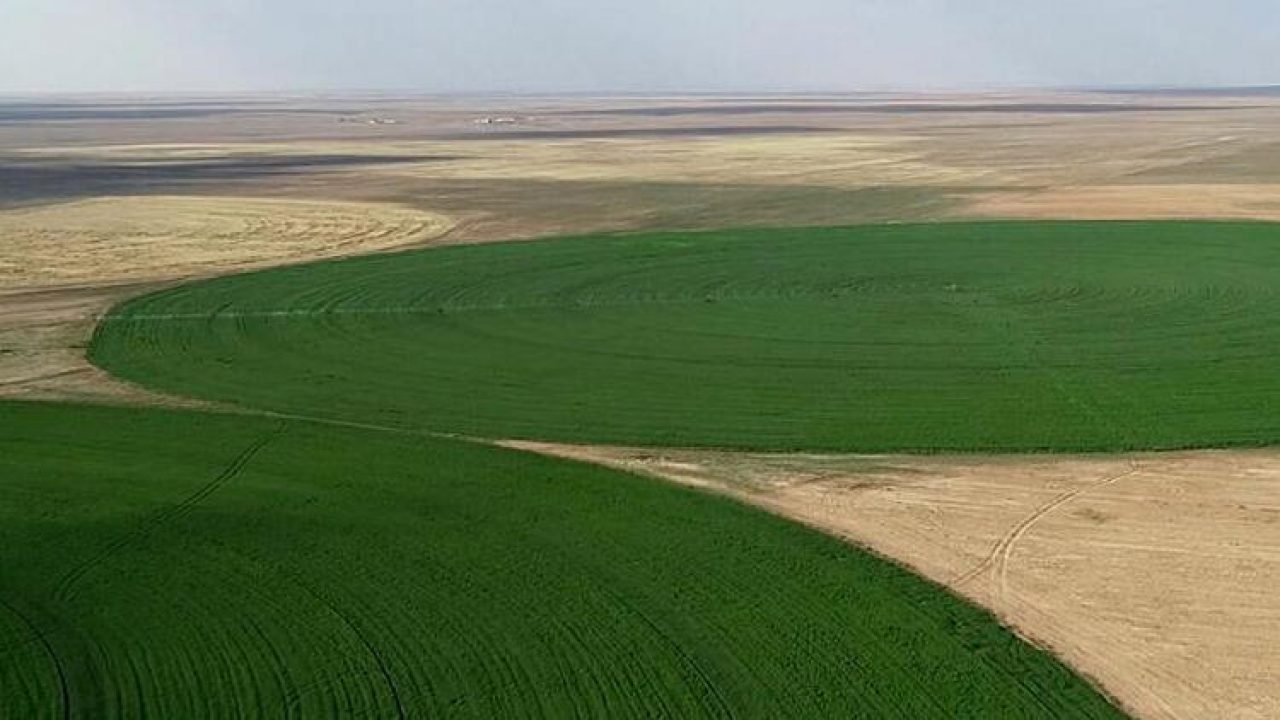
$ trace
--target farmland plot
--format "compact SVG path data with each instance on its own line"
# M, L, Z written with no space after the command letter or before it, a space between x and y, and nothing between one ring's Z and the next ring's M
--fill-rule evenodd
M109 371L153 389L284 412L476 436L650 445L870 451L975 451L1109 450L1266 444L1280 440L1280 389L1273 363L1279 349L1280 232L1270 225L1213 223L991 223L607 236L435 250L275 270L190 285L132 301L118 308L100 327L90 357Z
M17 718L248 717L730 717L1101 718L1119 715L1105 699L1041 651L1026 645L975 608L895 566L810 530L721 498L600 468L451 440L274 418L0 403L0 641L0 716Z

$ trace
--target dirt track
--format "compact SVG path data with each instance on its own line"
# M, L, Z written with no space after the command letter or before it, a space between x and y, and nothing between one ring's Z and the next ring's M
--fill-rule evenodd
M989 608L1020 633L1048 647L1098 683L1141 718L1280 718L1280 602L1280 451L1232 451L1086 457L959 458L786 456L596 448L517 443L517 447L624 468L723 492L857 542L904 563Z

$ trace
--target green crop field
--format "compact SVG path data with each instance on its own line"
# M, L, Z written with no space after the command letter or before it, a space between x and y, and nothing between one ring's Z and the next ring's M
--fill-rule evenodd
M660 445L846 450L1104 450L1257 444L1280 441L1280 324L1280 230L1262 223L991 223L610 236L425 251L275 270L194 284L128 302L101 326L91 351L94 362L127 379L161 390L287 413L475 436Z
M511 451L441 435L663 445L870 451L1095 450L1260 444L1280 442L1280 325L1280 229L1251 223L979 223L616 235L419 251L272 270L184 285L126 302L102 320L89 353L105 369L153 389L240 406L248 416L0 403L0 717L137 717L1119 717L1119 711L1080 678L970 605L889 563L836 540L722 498L608 470Z
M1019 641L986 615L902 570L825 536L721 498L597 468L454 440L260 417L0 402L0 718L464 717L723 717L1098 718L1119 716L1103 698L1045 654Z

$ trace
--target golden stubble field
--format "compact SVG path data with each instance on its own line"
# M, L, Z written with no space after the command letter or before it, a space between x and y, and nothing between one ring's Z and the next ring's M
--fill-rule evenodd
M224 197L159 196L98 198L16 209L0 213L0 236L6 240L0 250L0 290L96 283L106 279L114 283L160 280L392 248L440 237L452 224L442 216L387 205Z
M173 403L114 381L85 363L83 353L96 318L117 300L183 279L309 259L431 243L480 242L602 230L999 218L1280 218L1280 98L1038 95L1033 96L698 99L359 99L331 103L332 114L317 113L308 98L262 104L254 113L170 120L0 123L0 397ZM987 606L1024 635L1053 649L1143 718L1273 718L1280 712L1280 516L1280 456L1271 451L1200 452L1110 457L947 458L787 456L541 446L530 449L615 465L732 495L865 545ZM512 117L510 126L477 125L475 120Z
M274 200L234 197L145 196L96 198L18 208L0 214L0 396L147 399L146 394L112 380L86 362L83 352L97 317L119 299L174 281L298 261L390 249L441 238L453 225L443 216L382 204Z

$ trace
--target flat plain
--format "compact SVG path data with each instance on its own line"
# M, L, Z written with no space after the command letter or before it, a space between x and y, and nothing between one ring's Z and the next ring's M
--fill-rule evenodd
M189 103L111 102L28 103L0 117L0 225L33 212L62 243L113 242L75 229L84 202L121 203L139 214L198 197L231 213L241 200L349 203L440 219L453 227L445 236L404 240L452 244L610 231L834 225L983 218L1065 219L1273 218L1280 107L1268 94L1206 96L1047 94L1016 96L865 96L717 98L227 98ZM629 467L687 479L709 464L733 469L703 484L866 545L992 608L1019 633L1044 643L1140 718L1273 717L1280 711L1268 600L1280 586L1273 567L1275 487L1280 471L1261 450L1156 456L1129 476L1129 458L894 457L872 483L837 466L867 462L796 453L759 462L751 455L649 449L620 454ZM220 268L176 268L130 283L119 265L90 266L71 284L53 279L0 293L0 396L157 404L192 403L125 384L84 362L96 321L114 304ZM175 236L116 225L119 237L165 246ZM1222 307L1243 297L1202 286L1203 296ZM761 465L775 466L767 493L755 482ZM287 262L300 255L271 252L261 263ZM511 117L511 127L478 124L485 117ZM315 238L315 247L341 247L336 235ZM590 460L610 462L611 449L595 449ZM1053 419L1025 412L1031 426ZM1098 488L1097 479L1124 476Z
M144 253L140 240L166 246L172 239L163 226L140 236L125 224L78 235L76 223L90 207L124 203L133 216L165 217L165 207L195 195L231 214L244 197L248 215L271 199L377 204L390 214L415 210L456 225L440 242L461 243L616 230L828 225L981 216L1088 217L1094 203L1060 202L1061 193L1107 192L1110 217L1237 217L1255 211L1280 162L1274 137L1280 125L1280 105L1266 95L1199 97L1041 93L1026 95L948 96L903 95L607 98L419 98L195 97L163 102L144 99L15 99L0 116L0 225L59 238L74 247L127 243ZM4 292L0 329L7 355L0 357L0 395L23 397L136 397L73 357L81 355L94 319L116 300L149 288L98 291L121 283L121 267L91 266L80 284L25 282L21 292ZM1168 202L1148 191L1104 190L1133 185L1154 186L1195 202ZM156 283L189 277L180 265L166 278L161 266L151 272ZM311 237L317 248L343 244L343 235ZM8 251L4 265L30 267L33 262ZM476 124L492 117L512 119L512 125ZM10 321L9 309L40 324Z

